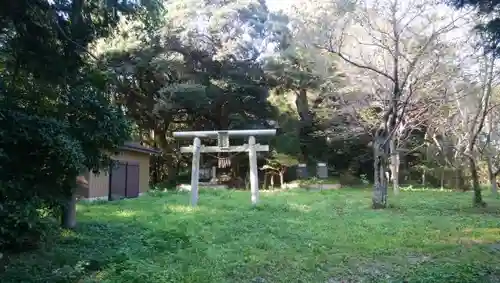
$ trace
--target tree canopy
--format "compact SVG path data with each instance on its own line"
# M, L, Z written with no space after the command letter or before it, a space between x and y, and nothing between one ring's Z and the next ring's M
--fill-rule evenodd
M451 2L455 7L460 9L464 8L473 7L479 16L481 20L476 26L476 28L482 36L482 42L488 51L494 52L498 56L500 49L500 18L496 15L500 2L495 0L455 0Z

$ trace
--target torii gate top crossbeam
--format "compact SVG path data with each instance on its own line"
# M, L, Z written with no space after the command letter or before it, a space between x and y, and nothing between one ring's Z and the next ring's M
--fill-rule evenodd
M216 139L222 133L226 133L230 137L254 136L272 136L276 135L276 129L256 129L254 130L238 130L216 131L195 131L173 132L173 136L177 138L192 138L196 137L203 138L211 138Z

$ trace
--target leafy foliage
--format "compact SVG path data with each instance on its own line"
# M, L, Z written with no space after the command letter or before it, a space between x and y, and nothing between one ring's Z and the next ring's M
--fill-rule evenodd
M142 21L123 19L116 30L108 37L96 42L92 48L99 58L99 63L112 66L108 74L117 81L114 99L127 109L127 114L141 129L139 136L149 144L162 148L164 155L156 160L152 171L155 181L164 181L173 183L184 161L178 152L178 143L171 138L171 132L177 130L209 130L255 128L267 128L276 111L267 99L269 95L269 84L260 59L267 52L266 45L278 45L281 39L275 15L269 11L263 1L168 1L164 3L165 12L160 20L147 29Z
M487 51L493 51L498 57L500 50L500 19L497 15L498 8L500 4L500 1L494 0L454 0L452 1L446 1L451 3L458 8L470 7L474 7L477 11L480 16L487 16L485 21L477 25L476 29L481 33L484 46L485 46Z
M104 153L116 148L129 138L130 127L121 109L111 103L107 90L108 79L93 66L87 65L86 46L96 38L104 35L116 24L118 17L113 9L127 8L100 6L95 2L73 1L4 1L1 5L0 24L0 36L2 43L0 50L0 82L0 118L0 149L0 197L2 201L0 205L1 220L0 247L18 249L36 245L43 232L43 217L58 215L66 205L67 199L73 195L76 177L83 171L107 167L110 158Z

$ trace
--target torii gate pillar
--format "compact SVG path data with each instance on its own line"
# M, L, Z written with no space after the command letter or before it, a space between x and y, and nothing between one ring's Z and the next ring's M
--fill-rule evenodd
M277 133L275 129L264 129L260 130L239 130L217 131L180 132L174 132L173 136L177 138L194 138L193 146L185 147L181 147L181 152L185 153L189 152L193 154L192 159L191 186L191 205L196 207L198 200L199 165L200 153L205 152L248 152L249 156L251 199L252 205L257 205L259 199L257 157L257 151L269 151L269 145L264 145L256 144L255 136L273 136ZM240 146L230 146L228 138L232 136L249 136L248 144ZM202 146L200 138L217 138L218 142L218 146Z

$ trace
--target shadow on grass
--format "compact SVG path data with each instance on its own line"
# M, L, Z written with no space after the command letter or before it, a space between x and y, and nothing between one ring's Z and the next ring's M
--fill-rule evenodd
M427 203L422 196L432 197L432 194L414 195L402 195L397 201L404 213L396 216L393 209L386 211L374 211L369 209L370 192L357 191L309 192L297 192L263 195L258 207L251 207L249 192L212 191L200 193L200 205L194 209L188 205L189 195L165 193L133 200L79 205L78 210L79 225L75 231L64 231L46 248L14 258L4 274L0 274L0 282L198 282L288 282L298 280L305 282L350 282L386 282L395 278L412 282L454 282L493 282L479 273L497 274L490 267L498 263L493 260L498 253L492 249L485 255L486 243L473 244L469 247L459 240L473 239L494 240L498 231L493 229L493 220L477 224L482 215L461 214L455 219L452 213L434 213L454 206L443 197ZM466 269L469 263L477 262L479 257L489 267L470 271ZM459 203L458 208L462 206L463 199L454 199ZM465 278L474 281L458 281ZM435 267L446 266L448 270Z
M410 190L402 191L399 195L390 197L388 209L394 212L415 214L418 211L430 215L441 215L445 216L456 215L473 215L500 216L500 200L485 194L484 199L487 203L487 207L474 207L472 202L473 198L472 192L461 192L446 190L432 190L426 189L424 190Z
M34 252L11 256L9 265L0 276L0 282L76 282L82 278L90 277L97 282L106 279L116 282L154 282L168 280L179 282L191 278L188 282L217 282L216 278L206 274L190 274L189 267L192 263L192 259L185 259L191 255L201 261L208 261L199 255L199 251L209 249L210 244L220 244L229 243L251 231L274 232L268 227L262 226L256 219L284 214L295 218L304 212L285 203L262 203L259 207L244 206L241 201L235 202L229 194L214 192L199 194L211 200L201 200L199 207L193 208L185 204L188 199L186 194L175 194L182 198L173 201L161 194L146 199L128 200L105 203L90 203L78 206L78 227L73 231L66 230L58 233L41 249ZM164 269L170 266L179 266L179 270L171 270L166 273ZM209 201L218 198L218 203L212 206ZM272 248L261 241L260 248ZM234 227L226 227L231 223L236 223Z
M0 282L76 282L83 277L107 269L108 276L129 278L122 282L149 282L139 280L144 273L137 273L137 278L132 274L128 274L132 266L137 265L137 261L150 261L154 254L174 254L181 249L188 249L191 245L191 238L186 226L181 222L201 222L208 214L189 213L190 209L180 205L164 206L160 204L162 198L157 198L153 208L142 205L135 207L133 202L139 202L143 200L130 200L106 203L90 203L79 206L78 225L74 231L65 230L54 234L46 244L38 251L10 256L8 266L0 277ZM163 216L179 214L179 221L173 221L172 226L164 222Z
M415 210L422 210L422 214L427 213L430 215L442 216L473 215L496 216L500 216L500 206L496 206L491 205L486 207L473 207L472 205L458 206L456 205L443 203L438 207L431 208L427 205L407 205L396 202L391 202L388 206L387 210L391 211L395 213L405 214L409 214L413 215Z
M179 249L189 247L190 243L189 238L181 229L163 229L153 230L147 227L143 227L122 222L117 218L114 223L97 221L80 221L75 231L62 231L59 237L53 237L53 243L48 243L46 247L33 253L22 254L11 259L9 266L0 277L0 282L75 282L83 276L108 268L112 268L117 276L134 264L134 259L143 258L148 258L151 252L174 252Z

